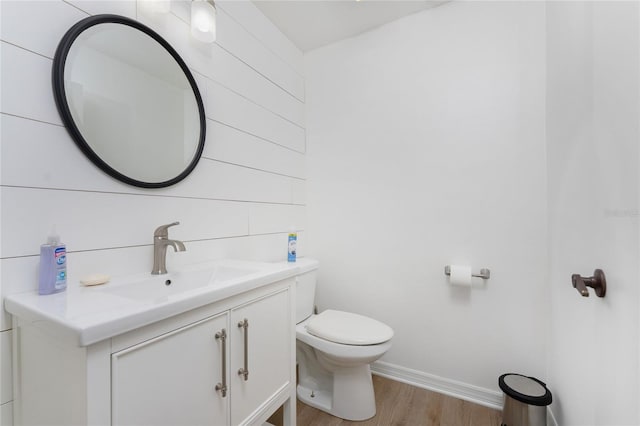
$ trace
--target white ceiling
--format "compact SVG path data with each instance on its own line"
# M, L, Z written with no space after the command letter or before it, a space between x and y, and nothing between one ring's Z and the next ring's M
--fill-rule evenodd
M440 5L448 0L346 0L253 0L256 5L296 46L304 52L362 33L384 24L413 13Z

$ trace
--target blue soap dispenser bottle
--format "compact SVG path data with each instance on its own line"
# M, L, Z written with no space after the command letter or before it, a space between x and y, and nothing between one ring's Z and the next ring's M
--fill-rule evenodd
M60 237L56 234L54 229L48 237L46 244L41 245L40 252L39 287L39 294L42 295L57 293L65 290L67 286L66 253L66 246L60 242Z

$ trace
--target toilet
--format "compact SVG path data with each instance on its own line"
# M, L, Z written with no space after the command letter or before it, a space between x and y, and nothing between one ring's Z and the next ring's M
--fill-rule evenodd
M318 262L310 259L305 259L299 264L301 272L297 278L296 299L296 324L298 376L297 397L301 402L340 418L357 421L372 418L376 412L374 392L370 369L370 364L378 359L390 349L393 330L382 322L357 314L334 310L326 310L318 314L314 314L314 304Z

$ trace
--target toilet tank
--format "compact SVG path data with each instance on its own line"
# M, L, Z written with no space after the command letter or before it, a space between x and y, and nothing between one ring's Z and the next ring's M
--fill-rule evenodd
M317 271L318 263L314 260L312 264L310 261L308 265L300 265L302 272L297 276L296 297L296 323L299 323L313 314L317 276Z

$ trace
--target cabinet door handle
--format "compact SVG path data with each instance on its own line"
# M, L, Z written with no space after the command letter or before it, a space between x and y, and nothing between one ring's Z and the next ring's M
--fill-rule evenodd
M222 382L216 384L215 389L217 391L221 391L222 398L226 397L227 391L226 368L226 339L227 337L225 328L215 334L215 340L221 340L222 344Z
M249 374L248 363L248 329L249 325L248 320L246 318L238 323L238 327L244 329L244 367L238 370L238 375L244 376L243 377L246 382Z

